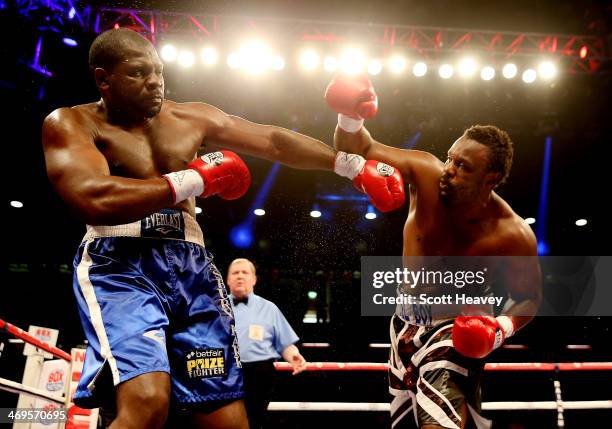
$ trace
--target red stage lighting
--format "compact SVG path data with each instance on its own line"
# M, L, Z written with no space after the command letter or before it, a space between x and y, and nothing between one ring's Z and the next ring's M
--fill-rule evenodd
M581 59L585 59L588 54L588 50L587 46L582 46L579 52L579 55Z

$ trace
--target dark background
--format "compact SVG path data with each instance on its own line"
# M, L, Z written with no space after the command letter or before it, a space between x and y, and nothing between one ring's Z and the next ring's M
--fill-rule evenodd
M610 109L611 77L607 63L594 74L561 74L553 83L526 85L519 81L443 81L431 72L419 81L409 74L395 79L383 73L372 78L380 98L380 113L367 127L380 142L403 148L416 133L421 133L415 148L442 155L468 125L492 123L508 130L515 144L515 160L509 183L499 191L521 217L537 217L545 137L553 138L546 237L552 255L608 255L611 142ZM221 272L235 257L251 257L259 269L258 293L273 300L283 310L304 342L330 342L330 349L305 349L306 358L313 361L386 361L386 351L367 348L370 342L388 343L388 319L359 316L359 283L353 272L358 271L360 255L393 255L401 253L401 233L408 206L370 222L363 219L365 203L352 201L327 202L316 198L323 194L358 195L346 181L330 173L292 170L282 166L264 205L267 215L255 220L255 242L250 249L237 249L228 240L230 229L245 220L257 192L272 164L245 156L254 180L248 195L232 203L213 198L198 202L204 213L197 216ZM0 298L0 318L24 328L33 324L60 329L60 344L65 350L84 341L71 289L72 259L85 226L66 208L47 181L40 141L41 120L54 108L94 101L98 96L87 70L87 48L95 34L78 34L80 45L73 49L59 43L59 35L47 33L40 61L55 73L47 79L29 68L41 22L17 14L6 1L7 8L0 9L0 30L4 43L1 48L0 90L5 182L2 294ZM510 31L594 34L610 40L610 5L606 2L536 1L456 1L318 2L309 1L208 2L182 1L104 2L92 1L87 4L214 14L296 18L364 23L425 25ZM336 119L321 98L331 75L321 71L308 77L294 68L290 57L297 45L286 42L287 69L252 81L220 64L212 71L195 67L187 72L169 64L165 70L167 97L176 101L201 100L253 121L288 127L330 143ZM584 318L539 318L510 342L529 346L527 350L498 350L489 361L562 361L611 360L611 319L602 317ZM308 375L296 390L312 393L311 383L329 383L332 391L347 392L346 382L325 376ZM601 393L588 398L583 386L576 387L588 399L609 399L598 382L610 375L605 373L591 379L587 376L570 380L568 384L585 382L586 390ZM13 359L19 352L15 345L7 345L2 376L18 380ZM524 388L511 387L514 396L497 399L485 382L485 400L525 400ZM302 324L303 315L307 307L318 309L322 324ZM533 400L553 400L549 374L545 377L543 395ZM308 215L314 202L319 203L325 216L315 220ZM590 350L567 350L567 344L589 344ZM579 229L573 224L577 218L588 218L588 226ZM314 303L305 296L308 290L317 290L319 299ZM12 200L23 201L24 207L16 210L8 204ZM383 392L372 398L362 400L385 401ZM385 390L381 373L380 390Z

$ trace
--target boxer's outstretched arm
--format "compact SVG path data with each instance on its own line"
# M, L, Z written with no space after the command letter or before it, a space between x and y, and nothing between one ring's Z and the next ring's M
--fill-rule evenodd
M110 169L104 156L96 147L92 136L88 129L82 125L79 114L70 109L64 108L53 112L44 120L42 138L48 177L59 194L83 221L91 225L109 225L131 222L139 219L162 208L172 206L172 193L166 180L161 178L143 180L126 178L110 175Z
M399 169L405 179L411 183L416 183L425 172L441 162L440 160L430 153L416 150L409 150L396 148L385 145L373 139L367 129L363 126L355 133L348 132L337 126L334 133L334 146L337 150L351 153L355 153L360 155L367 159L374 159L394 166Z
M212 106L201 103L193 103L192 105L197 115L207 123L206 136L219 145L235 151L272 161L277 161L296 169L312 169L333 171L336 152L329 146L320 141L302 134L279 127L274 126L257 124L241 118L227 114Z
M503 266L503 279L508 295L512 301L510 306L502 313L512 318L517 330L529 323L537 313L542 299L542 287L541 270L537 253L537 242L535 236L529 227L525 224L518 228L512 235L505 238L503 246L507 255L501 258Z

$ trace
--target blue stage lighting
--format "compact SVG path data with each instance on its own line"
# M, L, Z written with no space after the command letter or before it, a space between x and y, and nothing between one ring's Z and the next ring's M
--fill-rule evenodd
M538 241L537 245L537 249L538 255L545 256L543 255L548 255L550 250L548 244L542 241Z
M365 218L369 220L377 219L376 218L377 216L372 205L368 205L367 213L365 214Z
M234 246L242 249L247 248L251 246L254 240L252 228L249 225L241 224L231 229L230 235L230 240Z
M77 41L73 39L68 37L65 37L62 39L64 44L65 44L68 46L75 47L78 45Z
M536 228L536 236L538 240L538 253L541 255L545 255L549 253L549 248L546 239L547 218L550 168L552 147L552 138L547 135L545 142L545 151L543 165L539 202L538 217L537 215L538 222Z

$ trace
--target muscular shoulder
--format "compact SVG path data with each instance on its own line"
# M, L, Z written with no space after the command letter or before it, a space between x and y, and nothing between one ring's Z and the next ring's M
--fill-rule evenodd
M443 163L434 155L428 152L417 150L401 150L400 157L393 165L397 166L405 174L412 185L418 188L425 184L435 183L435 188L437 189L437 182L441 174L443 167Z
M64 107L56 109L49 114L45 119L45 124L54 125L77 125L81 124L83 125L87 122L93 120L95 113L95 103L91 103L69 107Z
M72 107L67 107L59 108L50 113L45 119L43 123L43 137L47 137L65 135L88 134L95 126L95 102L89 104L79 105ZM43 143L47 144L52 142L55 139L43 138Z
M498 227L498 244L502 255L509 255L528 256L537 255L537 241L534 233L530 226L519 215L515 213L507 203L503 202L505 207L503 207L502 214L499 220Z
M194 121L200 124L216 125L226 117L227 115L219 109L211 105L200 102L192 102L178 103L167 99L164 103L164 109L166 114L174 116L182 120Z

